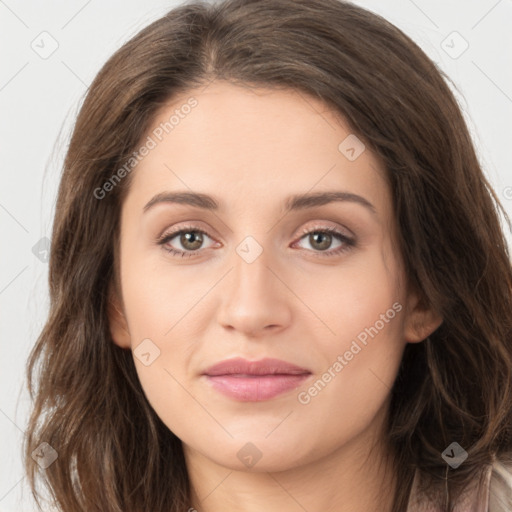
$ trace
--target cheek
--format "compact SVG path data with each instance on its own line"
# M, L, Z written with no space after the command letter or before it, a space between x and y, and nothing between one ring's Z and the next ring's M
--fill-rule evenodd
M136 250L123 260L122 277L124 304L130 333L135 366L141 385L148 400L156 412L172 431L176 425L176 413L194 405L188 390L188 376L189 361L200 336L199 329L206 324L197 316L202 306L201 299L213 285L216 280L212 273L195 269L191 266L178 268L166 263L163 257L156 262L148 258L138 260Z
M368 302L368 309L353 316L349 314L348 308L335 325L338 329L339 335L334 342L325 343L322 347L326 362L325 366L314 379L297 394L297 405L294 409L296 424L289 427L313 437L314 452L317 456L329 454L334 447L345 445L368 430L379 429L379 423L384 421L385 414L389 405L390 394L400 365L405 344L401 341L401 311L397 312L401 305L397 302L391 304L385 295L382 301L377 300L373 294L373 301ZM380 319L383 313L385 320Z
M398 266L383 259L380 253L374 252L332 273L324 281L316 279L317 287L308 296L308 304L329 328L324 329L324 335L316 337L316 349L322 354L325 364L316 381L299 396L299 402L312 414L333 425L344 424L349 413L354 428L363 428L374 416L386 400L397 374L405 345L403 334L404 299L397 284L400 278Z
M162 248L156 248L150 258L143 254L138 257L136 253L125 259L125 266L122 270L123 296L131 334L134 340L145 338L154 338L163 343L184 327L191 324L190 315L194 316L194 310L208 291L216 282L215 276L204 267L191 265L179 266L171 261L167 261Z
M403 310L404 299L397 284L399 280L399 270L395 260L384 259L380 251L368 251L341 264L301 280L295 280L294 291L303 298L309 309L325 327L323 336L318 338L326 354L337 354L349 349L352 340L359 338L362 343L370 336L368 329L376 324L378 335L375 339L386 339L388 343L401 343L402 317L397 310ZM374 348L378 351L385 343L384 341ZM370 329L374 335L376 330Z

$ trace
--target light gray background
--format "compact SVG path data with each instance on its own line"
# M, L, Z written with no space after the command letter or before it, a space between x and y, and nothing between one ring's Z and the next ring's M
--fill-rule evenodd
M27 356L44 322L47 311L47 264L31 251L41 238L50 237L58 179L68 139L79 102L93 78L107 58L131 36L181 2L158 0L116 2L112 0L34 1L0 0L0 44L2 49L0 71L0 160L1 176L0 199L1 252L0 281L1 342L0 379L0 512L27 512L37 510L30 497L20 460L20 446L27 417L28 397L24 387L24 368ZM512 0L433 1L419 0L360 0L355 3L381 14L413 38L456 84L456 95L463 109L485 170L508 211L512 217L512 129L510 125L512 110ZM54 44L59 46L50 56L44 55ZM466 43L470 46L459 56Z

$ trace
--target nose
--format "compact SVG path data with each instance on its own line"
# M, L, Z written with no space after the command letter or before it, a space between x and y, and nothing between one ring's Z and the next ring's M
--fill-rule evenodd
M293 294L287 286L286 281L286 276L282 275L281 267L267 257L267 253L264 249L252 262L235 253L233 260L233 268L226 277L222 290L222 297L218 312L218 321L225 329L237 331L249 337L257 337L271 332L276 333L284 329L289 325L291 317L290 302L293 298Z

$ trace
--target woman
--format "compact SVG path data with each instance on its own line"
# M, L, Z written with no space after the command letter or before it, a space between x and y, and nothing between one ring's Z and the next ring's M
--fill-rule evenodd
M314 510L403 512L445 510L489 512L512 510L511 458L512 402L512 268L498 213L506 214L484 176L461 112L441 73L412 40L376 14L338 0L228 0L219 4L191 3L175 9L136 35L107 62L92 84L77 119L65 162L57 201L50 262L51 313L28 362L28 383L35 400L25 445L27 470L36 499L35 476L40 471L62 511Z

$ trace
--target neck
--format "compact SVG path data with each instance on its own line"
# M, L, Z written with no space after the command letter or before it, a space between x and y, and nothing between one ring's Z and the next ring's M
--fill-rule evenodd
M184 444L184 450L191 487L191 511L208 512L292 512L319 510L326 512L365 512L370 509L382 512L391 512L396 484L395 470L390 448L381 439L387 439L370 428L355 439L322 457L313 458L311 462L282 471L260 470L243 471L220 465Z

